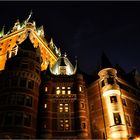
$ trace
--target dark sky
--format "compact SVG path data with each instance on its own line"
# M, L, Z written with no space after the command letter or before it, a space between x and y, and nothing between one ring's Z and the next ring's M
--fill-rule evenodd
M0 2L1 11L0 16L0 29L4 24L7 31L13 25L17 18L21 21L25 20L28 16L31 10L34 12L31 19L36 21L36 25L39 26L44 25L45 35L51 36L54 40L54 42L58 48L61 48L62 53L67 52L68 58L74 63L74 59L77 55L79 63L81 69L86 72L90 74L95 70L99 62L102 51L104 51L109 58L113 64L119 63L125 71L130 72L133 68L137 68L140 72L140 2L134 1L136 2L120 2L122 1L115 2L107 1L109 2L101 1L96 2L94 1L76 1L78 2L71 1L67 2L61 1L52 2L46 1L38 2L33 1L27 2L15 1L17 2Z

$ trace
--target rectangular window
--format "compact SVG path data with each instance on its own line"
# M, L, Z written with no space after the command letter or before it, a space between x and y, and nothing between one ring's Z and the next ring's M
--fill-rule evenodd
M71 94L71 90L69 90L68 89L67 94Z
M28 87L29 89L33 89L34 87L34 81L32 80L28 80Z
M80 106L82 109L85 107L84 103L81 103Z
M25 99L25 106L32 107L32 97L30 96L26 96Z
M60 130L64 130L64 120L62 118L59 123L60 123Z
M62 90L62 94L64 95L65 94L65 90Z
M60 89L56 90L56 94L59 95L60 94L60 90L58 90Z
M4 124L7 125L11 125L13 121L13 112L7 112L5 118Z
M14 78L13 78L11 82L11 86L14 87L18 85L18 78L16 77Z
M20 94L18 95L17 96L17 105L24 105L25 96Z
M26 87L26 83L27 79L23 78L21 78L20 81L20 87Z
M60 125L60 130L66 131L70 129L69 120L67 119L60 119L59 123Z
M115 96L110 96L110 99L111 103L117 103L117 97Z
M49 91L48 90L48 87L45 87L45 92Z
M105 85L104 80L102 80L101 83L101 87L104 87Z
M24 126L31 126L31 115L28 114L24 114Z
M86 123L85 122L81 124L82 129L85 129L86 127Z
M131 126L130 121L130 119L128 115L125 115L126 119L126 124L129 126Z
M15 125L22 125L23 121L23 113L17 112L15 115Z
M108 84L114 84L114 78L110 77L108 79L107 77Z
M122 104L125 106L127 106L126 101L123 97L122 99Z
M65 130L69 130L69 120L67 119L65 119Z
M115 125L120 125L121 123L121 118L119 113L113 113Z
M47 108L47 104L45 102L44 106L45 110Z
M62 87L62 89L65 89L65 87Z
M68 104L64 104L64 108L65 112L69 112L69 108Z
M59 104L59 112L63 112L63 108L64 108L63 104Z
M12 105L16 104L16 94L10 94L12 95L8 95L8 104Z
M83 91L82 90L82 87L80 85L79 87L79 92Z

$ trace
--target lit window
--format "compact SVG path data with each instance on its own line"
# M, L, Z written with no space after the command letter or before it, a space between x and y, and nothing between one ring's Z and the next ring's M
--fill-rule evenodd
M79 87L79 91L81 92L82 91L82 87L80 85Z
M71 94L71 90L68 90L67 93L70 94Z
M65 121L65 130L69 130L69 120L67 118Z
M59 95L60 94L60 90L56 90L56 94Z
M117 103L117 97L115 96L110 96L111 103Z
M116 125L120 125L121 123L121 118L119 113L113 113L114 119L114 121Z
M65 94L65 90L62 90L62 94Z
M67 89L71 89L71 87L67 87Z
M59 112L63 112L63 104L59 104Z
M63 130L64 130L64 120L62 119L59 121L60 125L60 129Z
M45 92L49 91L48 90L47 86L46 88L45 86Z
M68 104L65 104L64 110L66 111L64 112L68 112L69 110Z
M47 104L45 102L44 106L45 110L47 108Z
M65 89L65 87L62 87L62 89Z
M56 87L56 89L60 89L60 87Z
M86 127L86 123L85 122L81 124L82 129L85 129Z
M81 103L81 108L84 108L85 107L84 103Z

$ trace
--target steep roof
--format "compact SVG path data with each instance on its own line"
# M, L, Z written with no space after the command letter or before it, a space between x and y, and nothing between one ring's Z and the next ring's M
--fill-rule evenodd
M18 46L22 49L31 51L36 52L35 48L34 47L29 38L29 36Z

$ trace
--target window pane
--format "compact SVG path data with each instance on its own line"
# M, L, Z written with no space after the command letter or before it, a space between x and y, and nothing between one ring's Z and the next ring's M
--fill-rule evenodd
M31 126L31 115L27 114L24 114L24 125L27 126Z
M111 103L116 103L117 101L117 97L115 96L110 96Z
M32 107L32 97L30 96L26 96L25 99L25 105L31 107Z
M34 87L34 81L32 80L28 80L28 88L33 89Z
M7 125L11 125L13 120L13 112L7 112L5 117L5 121L4 124Z
M21 78L20 81L20 87L26 87L26 79L25 78Z
M25 97L24 95L17 95L17 104L20 105L24 105L24 101Z
M108 84L114 84L114 78L109 77L108 79L107 77Z
M127 107L126 100L122 98L122 103L125 107L126 105Z
M113 113L114 117L114 121L116 125L122 124L121 123L121 118L119 113Z
M22 125L23 119L23 114L19 112L18 111L15 115L15 124L18 125Z

